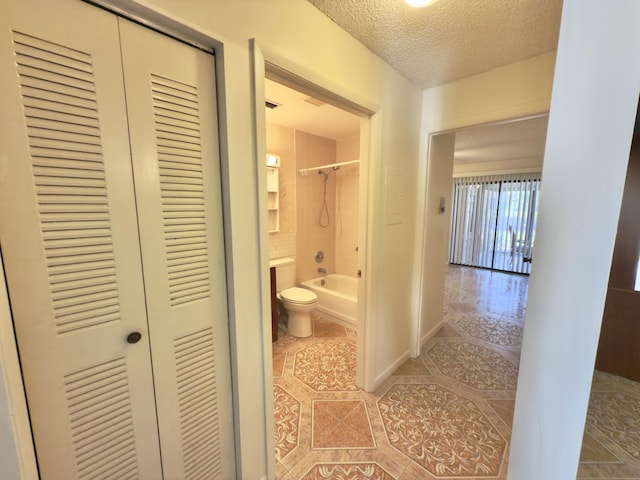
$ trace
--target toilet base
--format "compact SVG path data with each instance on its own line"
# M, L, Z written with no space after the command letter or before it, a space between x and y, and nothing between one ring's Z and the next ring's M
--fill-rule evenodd
M288 318L287 329L289 334L293 336L302 338L311 336L312 332L312 329L310 313L302 313L288 311Z

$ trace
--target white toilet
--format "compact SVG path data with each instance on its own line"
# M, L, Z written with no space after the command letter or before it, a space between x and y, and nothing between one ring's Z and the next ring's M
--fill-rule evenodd
M282 258L271 261L271 265L276 267L276 285L277 297L281 307L286 311L288 319L287 328L289 334L296 337L309 337L312 333L312 327L310 314L314 310L317 303L317 297L315 293L310 290L305 288L295 287L295 260L291 258Z

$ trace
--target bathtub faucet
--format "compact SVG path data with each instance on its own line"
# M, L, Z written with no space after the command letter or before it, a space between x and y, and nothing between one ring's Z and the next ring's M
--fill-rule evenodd
M319 273L325 274L327 273L325 268L321 267L319 267L318 270Z

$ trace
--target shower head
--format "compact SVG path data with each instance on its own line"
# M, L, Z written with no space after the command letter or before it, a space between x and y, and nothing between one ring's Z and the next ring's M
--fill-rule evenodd
M317 171L319 174L324 175L325 179L327 179L332 172L332 171L336 171L340 169L340 166L332 166L330 168L332 169L327 172L323 171L322 169Z

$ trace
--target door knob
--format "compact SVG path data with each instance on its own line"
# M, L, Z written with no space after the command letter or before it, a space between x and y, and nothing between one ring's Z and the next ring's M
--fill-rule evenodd
M142 336L140 332L133 332L129 334L126 339L128 343L133 344L139 342Z

